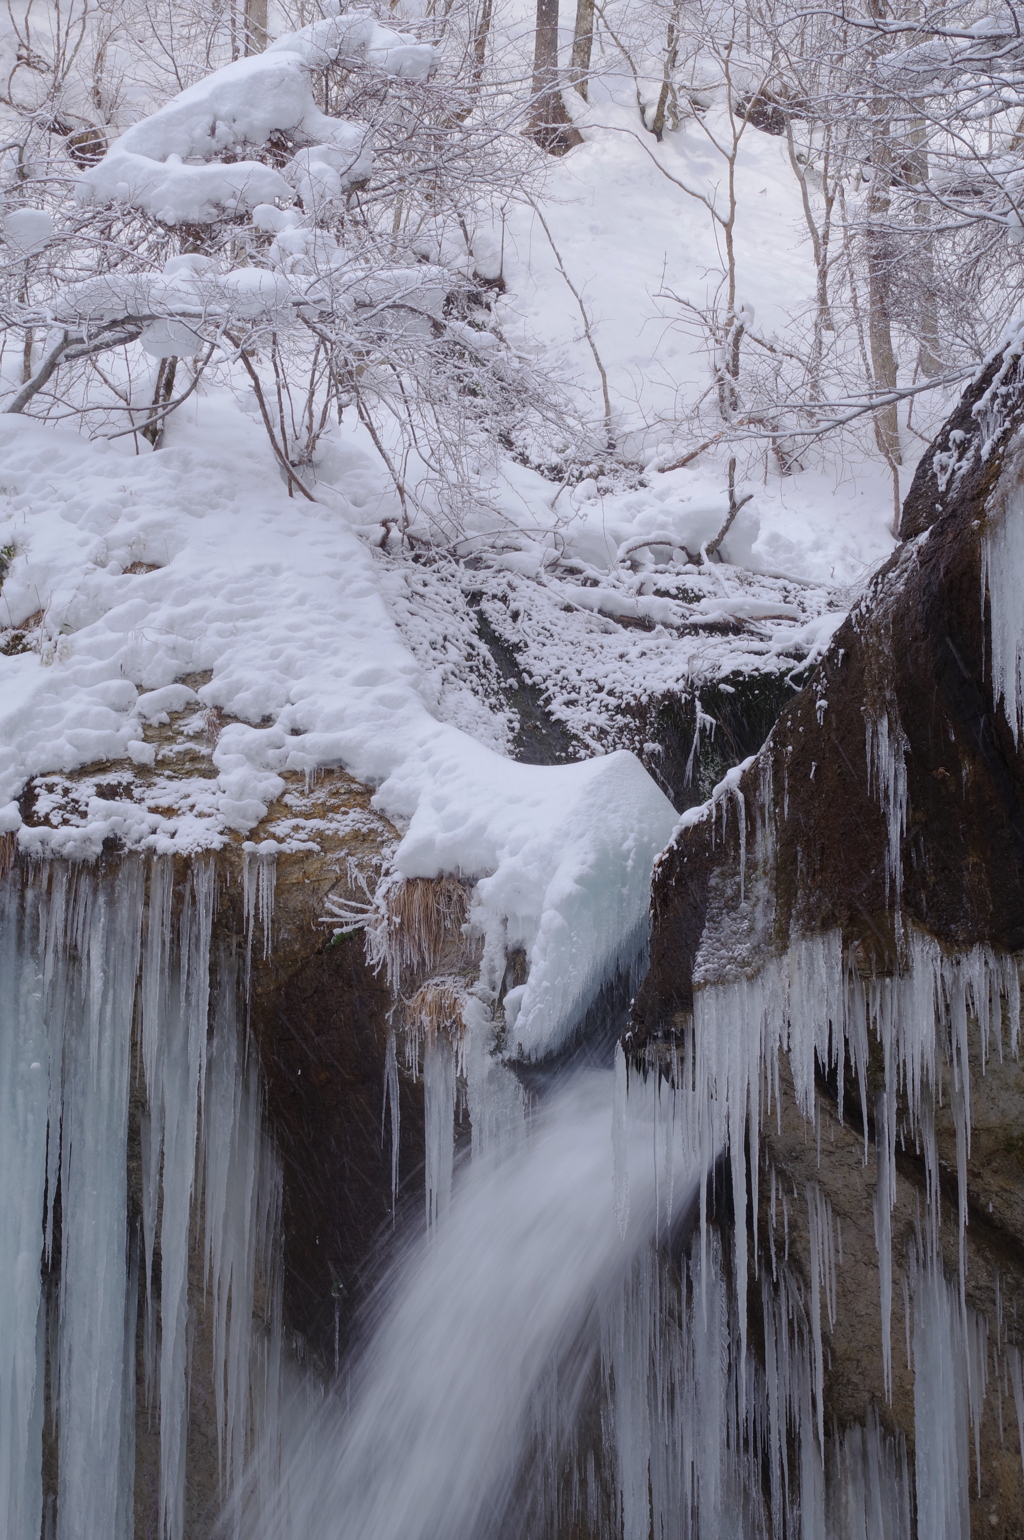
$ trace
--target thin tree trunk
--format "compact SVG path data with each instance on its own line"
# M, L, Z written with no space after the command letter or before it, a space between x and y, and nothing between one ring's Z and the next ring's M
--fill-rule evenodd
M892 277L889 245L883 225L890 206L888 176L876 162L868 204L869 227L867 232L868 318L868 336L874 387L887 391L895 390L897 382L897 362L893 346L890 307ZM894 403L879 410L874 416L877 445L891 466L901 464L897 407Z
M172 398L178 359L174 356L161 359L155 384L152 405L154 419L141 428L142 435L148 439L155 449L159 447L164 428L164 419L160 414Z
M258 54L265 50L268 40L268 0L245 0L244 11L244 51L246 55Z
M483 0L478 20L473 43L474 61L474 84L479 86L485 70L487 48L492 16L493 0Z
M873 99L871 109L876 125L872 139L872 171L867 213L868 336L874 386L887 391L895 391L897 380L897 362L893 346L890 308L892 281L892 256L888 217L891 205L892 165L893 158L890 126L891 102L885 96ZM878 447L893 470L901 464L897 405L893 403L874 414L874 428ZM886 0L870 0L870 13L879 20L887 15Z
M586 102L588 93L588 82L591 68L594 22L594 0L577 0L577 6L572 56L572 84Z
M919 335L918 368L928 379L941 373L943 368L941 361L934 252L934 239L930 231L930 206L922 195L917 197L914 212L914 222L923 231L915 266L919 295ZM912 124L910 133L913 155L907 161L913 185L924 190L928 181L928 159L925 124L923 118Z
M678 110L675 98L674 75L678 58L679 28L679 8L678 4L667 24L666 45L663 66L663 78L651 130L658 142L662 141L666 121L670 121L673 128L678 127Z
M36 374L26 382L4 411L15 414L21 413L32 398L48 381L53 374L70 344L69 334L65 332L61 339L41 362Z
M573 126L561 96L558 61L559 0L537 0L533 90L530 124L530 132L536 143L550 154L561 155L582 142L582 137Z

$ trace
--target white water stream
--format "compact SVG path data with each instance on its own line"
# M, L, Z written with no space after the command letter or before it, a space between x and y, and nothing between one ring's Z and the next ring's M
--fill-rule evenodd
M616 1216L613 1187L612 1072L578 1073L540 1113L518 1147L497 1160L476 1161L460 1184L447 1221L418 1241L402 1257L383 1318L348 1390L308 1414L307 1426L292 1430L281 1486L272 1501L250 1504L241 1527L243 1534L285 1540L467 1540L516 1527L510 1509L526 1500L516 1483L531 1445L544 1437L555 1460L574 1427L600 1339L600 1328L642 1248L650 1246L659 1214L663 1227L696 1198L695 1174L671 1159L657 1168L651 1139L634 1130L628 1221L623 1230Z

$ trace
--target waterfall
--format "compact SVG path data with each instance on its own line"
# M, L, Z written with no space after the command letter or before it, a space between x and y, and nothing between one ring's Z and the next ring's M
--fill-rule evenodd
M514 1139L463 1162L429 1226L398 1249L362 1353L326 1397L297 1401L285 1412L278 1484L262 1479L259 1457L233 1510L238 1532L253 1540L540 1540L571 1534L615 1540L967 1540L972 1432L976 1467L987 1381L1022 1413L1020 1354L988 1339L986 1320L963 1302L963 1282L948 1276L938 1238L937 1168L928 1164L929 1206L920 1214L911 1276L903 1278L908 1360L914 1368L913 1447L894 1428L885 1403L865 1405L861 1421L837 1427L824 1399L826 1333L836 1326L843 1240L829 1200L815 1181L803 1196L810 1263L804 1274L789 1256L789 1223L798 1194L772 1190L770 1233L758 1235L758 1126L780 1094L780 1057L785 1056L813 1145L815 1064L826 1067L841 1053L866 1078L869 1034L883 1041L890 1087L876 1103L877 1177L874 1219L881 1289L876 1318L890 1395L896 1085L904 1087L925 1148L933 1088L947 1080L962 1148L969 1134L968 1016L978 1020L985 1053L1016 1046L1019 1024L1014 966L980 948L958 959L910 936L903 975L866 985L847 965L837 936L805 942L759 975L698 993L696 1028L684 1053L657 1051L644 1073L618 1052L614 1070L564 1071ZM749 1340L755 1313L762 1340Z
M965 1296L966 1165L971 1135L972 1079L990 1058L1019 1051L1018 963L978 947L958 958L909 933L897 977L862 979L834 934L805 940L752 975L698 988L686 1044L596 1069L567 1060L524 1083L490 1051L482 1002L467 995L463 1040L437 1035L425 1043L427 1207L400 1223L352 1353L326 1384L291 1356L282 1330L281 1169L265 1128L260 1072L244 1023L254 914L268 933L274 888L249 861L240 935L220 938L216 864L155 856L24 863L0 886L0 1518L9 1540L187 1540L218 1531L237 1540L876 1540L966 1540L984 1409L995 1396L1007 1443L1024 1442L1024 1375L1001 1314L991 1324ZM839 1426L825 1400L826 1365L844 1264L841 1228L823 1184L785 1187L760 1161L761 1126L781 1098L783 1073L821 1165L816 1076L847 1066L875 1128L873 1238L878 1260L877 1336L885 1364L885 1395ZM897 1147L914 1139L927 1177L906 1272L893 1262ZM912 1446L888 1414L898 1343L889 1342L901 1288L913 1385ZM933 1107L946 1099L959 1158L953 1204L941 1198ZM960 1224L959 1273L939 1242L943 1200ZM473 1126L472 1150L453 1159L453 1109L464 1100ZM383 1076L396 1134L399 1069L392 1035ZM197 1518L204 1437L217 1470ZM792 1224L806 1237L806 1265L789 1253Z
M236 1478L254 1435L275 1409L280 1356L278 1247L279 1171L265 1136L256 1066L240 1038L236 960L211 944L215 873L209 861L195 861L183 874L168 857L130 858L94 865L42 860L14 874L0 887L0 1435L0 1527L7 1540L71 1540L130 1540L139 1504L156 1511L142 1522L168 1540L182 1540L185 1530L188 1424L197 1334L209 1323L217 1450L223 1490ZM198 1229L203 1238L210 1322L199 1324L190 1314L191 1235ZM138 1417L149 1410L159 1423L155 1473L136 1448ZM43 1494L44 1439L57 1450L56 1493Z
M583 1072L555 1093L514 1147L471 1163L444 1216L400 1253L386 1288L388 1299L369 1346L348 1382L312 1411L296 1411L283 1458L284 1475L274 1501L246 1502L241 1533L278 1540L409 1540L444 1535L452 1540L517 1531L542 1492L552 1491L600 1359L602 1337L610 1373L622 1373L621 1304L644 1284L633 1275L658 1229L667 1235L682 1212L695 1211L696 1173L678 1128L663 1133L654 1159L651 1125L630 1124L629 1217L624 1229L615 1217L612 1139L613 1073Z

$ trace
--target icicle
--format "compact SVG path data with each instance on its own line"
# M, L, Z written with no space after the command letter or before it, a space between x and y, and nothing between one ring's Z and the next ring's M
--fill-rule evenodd
M0 1224L0 1532L10 1540L38 1540L42 1523L43 1313L39 1265L43 1253L49 1059L38 949L38 892L30 890L29 913L23 917L15 873L0 883Z
M694 771L699 753L702 733L706 731L713 742L718 723L716 719L705 713L701 707L699 698L695 697L695 720L694 733L684 772L684 784L688 786L693 784Z
M213 1356L219 1466L223 1490L228 1493L240 1477L252 1437L273 1422L279 1395L280 1313L277 1235L282 1177L261 1125L261 1098L256 1060L245 1054L237 1020L237 982L229 959L221 959L206 1073L202 1126L206 1268L213 1318ZM261 1281L264 1298L264 1329L253 1321Z
M473 1161L506 1158L521 1144L526 1125L526 1096L522 1085L511 1067L494 1054L495 1025L492 1012L476 994L463 994L460 1005L462 1036L459 1046L459 1072L464 1075L466 1106L471 1125Z
M811 1258L811 1296L810 1317L812 1336L814 1381L814 1401L817 1417L817 1429L819 1448L823 1455L825 1445L824 1422L824 1361L821 1330L822 1292L830 1329L835 1325L835 1263L833 1246L831 1206L816 1183L810 1184L807 1191L809 1239Z
M968 1406L975 1447L975 1464L977 1479L977 1496L981 1496L981 1424L986 1391L988 1346L987 1323L984 1317L969 1308L966 1313L966 1367Z
M437 1032L425 1040L423 1056L423 1070L425 1113L425 1197L428 1228L438 1224L447 1216L451 1199L454 1156L454 1122L456 1102L456 1051L446 1032Z
M895 1201L895 1124L894 1093L891 1098L888 1090L882 1090L875 1097L876 1187L874 1210L875 1241L878 1253L881 1321L881 1341L884 1387L887 1399L892 1397L892 1356L891 1333L892 1292L892 1211Z
M969 1507L969 1467L965 1348L959 1299L943 1277L941 1263L925 1259L916 1277L913 1343L915 1383L914 1388L915 1454L918 1533L932 1540L968 1540L970 1530Z
M1011 1346L1006 1353L1017 1421L1022 1471L1024 1473L1024 1373L1022 1373L1022 1354L1017 1348Z
M992 693L996 705L1001 704L1017 744L1024 736L1024 625L1021 614L1020 596L1024 570L1024 497L1019 486L1013 486L1001 510L990 512L982 541L981 560L981 601L983 613L987 593L990 613L990 654Z
M165 1108L163 1089L163 1030L165 998L168 991L172 901L174 877L172 860L158 857L151 863L140 993L141 1034L141 1056L148 1097L141 1124L142 1160L142 1209L146 1302L143 1357L146 1404L151 1407L157 1384L158 1320L153 1293L153 1269L156 1250Z
M129 1364L126 1360L126 1154L131 1034L144 898L143 869L139 862L125 861L115 882L96 883L87 869L79 872L73 890L66 944L81 961L68 995L76 1008L65 1025L64 1108L61 1144L62 1241L61 1245L59 1439L57 1540L126 1540L124 1488L135 1476L124 1441L122 1403Z
M278 847L274 840L266 840L258 847L248 840L243 846L243 915L246 943L246 989L248 984L255 930L258 921L262 931L264 961L272 955L272 927L275 897Z
M176 967L165 980L165 1012L161 1025L160 1082L150 1088L151 1105L160 1106L164 1138L160 1240L161 1263L160 1430L160 1481L159 1504L165 1540L182 1540L184 1527L187 1364L188 1266L192 1202L195 1185L200 1090L203 1082L209 1007L209 955L212 919L213 866L208 862L193 866L180 918Z
M897 916L900 912L902 892L902 839L906 832L908 807L906 761L909 743L897 717L892 719L887 713L866 724L868 786L881 803L887 824L887 839L885 873L886 902L892 889Z
M392 1220L396 1211L399 1174L400 1131L400 1095L396 1041L393 1029L389 1028L387 1038L385 1056L384 1083L381 1118L381 1140L383 1145L385 1118L390 1111Z

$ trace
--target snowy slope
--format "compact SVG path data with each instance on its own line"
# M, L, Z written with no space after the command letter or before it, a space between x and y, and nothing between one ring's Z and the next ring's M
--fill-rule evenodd
M525 1046L565 1029L595 983L630 950L643 923L651 864L674 824L672 807L632 754L603 752L610 740L602 702L691 688L701 680L815 657L844 609L842 588L854 588L891 549L892 489L887 476L855 460L782 476L766 452L742 461L738 492L749 499L721 547L730 568L701 560L729 513L725 454L710 450L688 466L660 471L685 440L680 421L709 386L709 360L679 302L702 307L719 282L722 265L712 221L680 182L709 194L723 175L699 125L691 119L659 145L639 131L629 85L609 76L588 106L569 100L585 134L585 145L540 169L534 197L508 207L492 244L501 250L505 288L494 313L506 338L555 368L592 422L603 409L595 348L607 379L618 460L574 486L501 456L470 470L457 555L472 566L482 605L500 634L515 643L525 672L549 690L561 718L595 758L550 770L508 759L515 724L498 695L473 687L473 655L489 667L459 591L466 569L443 581L408 561L408 551L378 552L382 520L398 515L397 497L369 436L352 415L322 440L310 482L317 502L288 497L243 377L223 370L220 391L202 387L171 421L159 454L116 446L0 415L0 546L11 557L0 600L0 627L12 639L0 656L0 828L21 825L16 799L30 777L124 757L146 764L153 747L143 741L142 723L191 702L230 718L213 751L217 778L180 818L98 804L81 829L20 831L24 843L89 854L111 833L143 847L196 849L252 829L281 789L280 771L339 765L377 788L377 803L403 830L396 864L409 877L454 872L476 879L474 917L494 950L525 946L533 969L517 1025ZM813 288L796 184L779 140L750 131L738 165L740 298L766 336L782 330L806 307ZM502 605L519 629L500 633ZM183 676L209 676L194 692Z
M519 1041L534 1047L568 1029L594 988L618 960L628 961L646 915L651 865L675 825L674 809L632 755L621 752L563 768L514 764L431 713L422 677L382 603L372 554L332 510L287 498L260 433L230 402L206 401L202 424L160 455L129 458L19 418L0 417L0 450L7 507L0 543L17 547L2 594L8 624L19 625L37 608L45 609L43 650L0 656L0 791L5 829L20 826L16 795L33 774L144 753L141 719L184 702L165 693L182 674L213 671L197 700L239 719L224 727L213 755L219 774L205 817L157 820L133 813L132 804L100 804L91 824L48 841L69 854L93 854L111 832L144 849L219 844L228 829L247 831L284 787L277 772L338 763L378 789L377 804L405 830L395 864L408 877L453 872L475 878L474 917L490 947L524 946L533 964L518 1023ZM45 830L23 831L34 849L47 844ZM127 573L133 563L156 570Z

